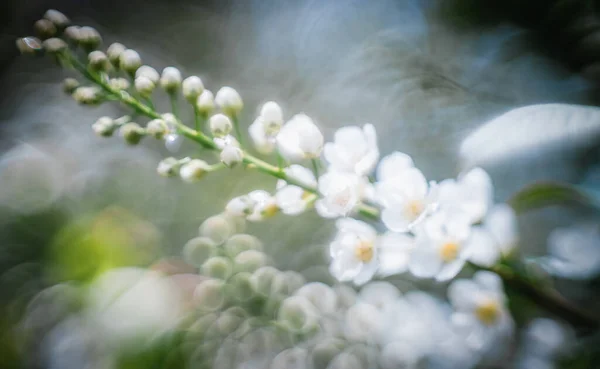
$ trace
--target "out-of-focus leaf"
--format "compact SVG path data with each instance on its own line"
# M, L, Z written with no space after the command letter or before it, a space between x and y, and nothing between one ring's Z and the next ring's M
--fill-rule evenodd
M544 182L531 185L514 194L508 202L517 213L521 213L530 210L552 205L565 204L575 204L600 210L600 205L596 199L574 186L567 184L551 182Z
M541 155L540 149L547 149L566 150L584 147L590 147L600 142L600 108L562 104L544 104L530 106L514 109L484 124L465 138L460 147L460 156L467 166L478 165L510 160L516 157L533 153Z

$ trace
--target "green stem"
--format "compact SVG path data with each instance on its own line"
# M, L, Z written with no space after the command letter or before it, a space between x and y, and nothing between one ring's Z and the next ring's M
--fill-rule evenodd
M203 124L204 119L201 115L198 109L194 104L193 108L194 110L195 130L201 133Z
M232 114L232 120L236 137L237 138L240 145L243 149L245 147L243 139L242 134L240 127L239 120L237 116Z
M169 96L171 105L172 114L179 119L178 108L177 101L177 97L176 93L172 92L168 94L170 95Z
M311 161L313 169L314 174L317 179L319 178L319 166L317 160L313 158Z

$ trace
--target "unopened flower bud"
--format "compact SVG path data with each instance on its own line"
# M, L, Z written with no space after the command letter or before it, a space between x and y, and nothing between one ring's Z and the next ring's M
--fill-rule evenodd
M92 126L93 131L99 136L104 137L110 137L113 133L116 128L116 125L113 119L109 117L100 117Z
M81 38L81 27L77 26L69 26L64 30L64 34L68 40L69 40L73 43L79 43L79 42Z
M245 272L241 272L232 276L227 286L230 293L233 298L238 301L246 301L250 299L254 294L251 280L253 276L249 273Z
M306 332L314 328L317 323L318 313L312 304L306 299L300 296L293 296L285 299L280 308L278 314L278 321L282 324L286 326L291 330L295 332Z
M113 65L113 66L118 67L120 66L120 57L122 53L126 50L126 48L123 44L119 43L112 43L108 48L106 53L109 60Z
M196 108L201 114L208 115L213 111L215 106L214 97L213 93L209 90L204 90L198 97L196 101Z
M48 20L53 23L53 24L56 28L63 29L70 24L70 21L67 16L63 14L63 13L53 9L48 9L44 15L44 18Z
M147 97L151 95L155 88L155 84L149 78L144 76L141 76L136 78L134 82L136 90L143 96Z
M222 163L229 167L232 167L242 162L243 160L243 151L239 147L232 145L228 145L221 151L220 155L220 159Z
M202 274L212 278L224 280L230 277L233 272L233 268L231 263L228 258L222 257L211 257L202 264L201 269Z
M140 56L136 51L131 49L127 49L122 52L119 57L120 63L120 68L125 71L133 75L142 64L142 61Z
M79 81L73 78L66 78L63 82L63 91L68 94L72 94L80 85Z
M130 87L130 83L127 79L119 77L120 78L113 78L109 80L109 83L110 87L116 90L125 90L129 88Z
M159 119L155 119L147 123L146 129L147 133L157 139L161 139L165 136L168 131L168 128L166 124L163 120Z
M199 267L207 261L211 257L216 253L216 245L212 239L205 237L197 237L188 241L185 245L183 249L183 254L185 261L194 266Z
M52 54L61 52L67 49L67 44L62 39L58 38L50 38L46 40L42 42L42 44L44 48L47 52Z
M164 177L172 177L178 174L179 166L180 168L180 163L177 159L172 157L169 157L162 160L157 167L157 173Z
M189 183L194 182L200 179L210 170L210 166L204 161L199 159L194 159L189 162L183 165L180 170L180 176L184 181Z
M89 50L95 49L101 44L102 40L100 35L97 30L92 27L84 26L79 29L79 43L85 48Z
M204 86L202 81L199 77L195 76L191 76L183 80L182 87L183 96L192 103L201 95L204 90Z
M269 264L269 259L266 254L262 252L254 250L248 250L240 253L236 256L234 260L235 266L235 270L241 272L253 272L260 268L265 266Z
M279 131L284 122L283 117L283 113L281 107L276 103L272 101L269 101L262 106L260 114L265 128L265 132L267 135L272 137L276 135Z
M154 84L154 85L158 84L158 83L160 79L160 74L152 67L146 65L142 65L142 66L138 68L135 74L136 79L137 78L143 76L151 80Z
M126 142L131 145L135 145L139 143L144 135L145 131L139 124L132 122L124 124L120 129L119 132L121 136Z
M243 108L243 102L238 92L234 89L230 87L226 86L220 89L216 94L215 101L222 111L229 115L237 115Z
M25 54L36 54L40 53L43 49L41 40L35 37L23 37L25 38L20 38L16 40L16 45L20 53Z
M233 232L230 224L226 218L219 216L211 216L202 223L199 228L199 235L210 238L217 244L222 244L231 236Z
M170 133L172 134L168 134L165 138L165 146L167 150L173 153L175 153L179 151L183 142L183 136L182 136L178 134Z
M245 251L251 250L262 251L263 247L262 243L259 239L254 236L246 234L237 234L232 236L225 242L224 247L226 254L230 256L230 257L234 257L241 253Z
M260 268L259 268L253 272L250 280L252 288L255 292L268 298L271 294L273 280L280 274L280 271L273 267L269 266L265 266Z
M88 56L89 64L92 69L96 71L106 71L108 70L110 66L109 61L105 53L101 51L92 51Z
M52 37L54 37L57 31L56 27L50 20L46 19L40 19L34 24L34 28L38 36L42 39L46 39Z
M221 212L223 213L217 214L222 217L228 221L232 229L232 233L236 234L244 232L246 229L246 222L245 218L232 215L226 212Z
M233 127L231 120L226 115L222 114L217 114L210 117L209 122L210 129L213 136L218 137L222 137L228 135L231 131Z
M182 81L182 77L180 72L177 68L173 67L166 67L163 71L160 80L160 84L162 88L166 91L170 93L174 93L181 85Z
M214 311L222 307L225 301L224 294L224 281L214 279L210 279L202 282L197 286L194 292L194 301L201 310Z
M100 89L94 86L84 86L76 88L72 95L75 100L76 101L81 104L88 105L93 105L97 104L101 102L102 96Z

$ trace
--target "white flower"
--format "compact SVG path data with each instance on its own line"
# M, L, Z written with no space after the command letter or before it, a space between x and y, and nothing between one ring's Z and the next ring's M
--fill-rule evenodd
M505 204L498 204L491 209L481 225L478 225L471 228L471 243L475 245L473 246L469 260L478 265L485 266L491 266L498 262L502 255L509 255L516 245L518 239L516 217L514 210Z
M215 105L213 93L209 90L205 89L198 97L196 101L196 107L199 113L206 115L210 114L214 109Z
M382 158L379 163L377 167L376 176L377 180L380 182L390 179L398 175L403 172L407 169L414 167L414 163L411 157L404 153L396 151Z
M209 120L209 124L211 132L215 137L222 137L228 135L232 131L233 125L230 119L226 115L222 114L216 114L211 116Z
M361 176L370 174L375 167L379 158L379 150L377 146L377 138L374 126L370 124L366 124L362 129L355 126L339 128L334 136L334 142L330 142L325 144L323 153L325 158L333 170L351 172Z
M306 210L307 204L307 197L311 195L311 193L298 186L289 184L284 180L279 180L277 183L277 191L275 196L277 205L284 214L293 215L299 214ZM300 165L292 165L285 169L286 176L307 186L314 188L317 186L317 182L313 173L308 169Z
M181 72L177 68L173 67L166 67L163 71L160 80L160 86L168 92L173 93L177 89L178 89L181 84L182 80Z
M267 154L272 153L275 147L275 137L267 134L265 123L263 118L259 116L249 127L249 133L255 147L257 151L263 154Z
M291 161L298 161L304 159L311 159L320 157L323 146L323 135L311 118L303 114L299 114L294 116L291 120L284 124L276 138L277 146L282 156Z
M435 184L428 184L422 173L417 168L408 168L392 177L376 183L375 186L377 200L383 207L381 218L386 227L391 230L397 232L406 232L411 230L429 214L433 212L437 207L437 193Z
M199 77L195 76L191 76L183 80L182 87L182 91L183 95L188 101L193 102L201 95L204 90L204 86L202 81Z
M318 191L323 197L315 202L315 207L319 215L323 217L330 218L345 216L349 214L359 203L362 200L365 187L365 179L350 173L344 173L333 171L324 173L319 179L318 184Z
M473 253L473 249L479 246L480 239L479 235L474 236L468 218L459 213L450 213L440 211L428 218L417 231L416 246L411 255L409 268L412 274L418 277L425 278L435 277L438 281L448 280L456 276ZM492 242L485 242L488 246Z
M181 166L180 172L180 176L184 181L189 182L194 182L200 179L210 170L210 166L204 161L199 159L194 159Z
M549 256L546 265L546 269L553 275L565 278L574 279L587 279L600 274L600 229L597 225L589 224L578 225L567 228L560 228L552 231L548 239L548 246Z
M474 168L467 172L460 175L457 180L449 179L443 181L439 183L439 199L440 207L443 208L464 212L470 219L472 223L476 223L482 220L493 203L493 187L491 179L487 173L482 168Z
M511 334L513 329L513 323L506 306L506 301L500 277L494 273L483 271L478 271L471 280L460 279L453 282L448 288L448 297L455 310L452 321L459 333L463 334L469 346L476 350L489 348L499 340Z
M336 225L338 230L336 237L330 245L330 255L332 258L332 262L330 266L330 272L335 278L341 281L352 281L358 285L362 285L371 279L374 275L378 267L377 254L377 234L375 229L366 223L350 218L344 218L337 221Z
M219 89L216 95L215 101L222 111L229 115L237 115L243 108L243 102L238 92L234 89L230 87L226 86Z
M267 192L262 190L257 190L249 193L248 198L254 202L254 206L251 213L247 216L247 220L255 222L260 221L264 219L272 216L276 214L279 209L273 196Z
M260 116L262 119L265 127L265 131L270 135L276 135L279 131L284 122L283 113L281 108L276 102L270 101L263 105L260 112Z
M135 87L138 92L142 95L147 97L151 95L155 88L155 84L151 79L147 77L142 75L142 76L137 77L134 82Z
M408 270L410 256L415 246L415 238L409 235L404 233L387 232L378 238L378 248L380 251L379 266L377 274L384 277L397 274L403 273Z
M242 162L243 158L243 151L238 147L234 145L228 145L222 150L220 154L220 158L221 162L225 164L226 166L231 167Z
M160 76L157 70L152 67L146 65L142 65L144 66L139 67L136 72L135 75L136 78L142 77L142 76L147 78L155 84L155 85L159 83L160 77Z
M139 54L134 50L128 49L123 51L119 54L120 68L127 72L131 74L135 73L142 64L141 58Z

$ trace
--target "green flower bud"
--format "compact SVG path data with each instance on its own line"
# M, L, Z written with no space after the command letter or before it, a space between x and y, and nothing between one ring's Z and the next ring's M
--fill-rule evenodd
M278 314L278 321L292 331L299 333L305 333L313 330L318 327L318 313L316 309L309 301L302 297L298 296L293 296L285 299L280 308Z
M148 77L144 76L140 76L136 78L134 82L136 90L143 96L148 97L152 94L155 88L155 84Z
M251 279L252 279L252 275L249 273L243 272L235 274L231 277L227 285L228 289L228 296L233 299L237 301L247 301L254 296Z
M161 139L166 135L168 131L168 127L166 123L161 119L155 119L147 123L146 129L147 133L157 139Z
M127 90L130 86L130 82L127 79L119 77L120 78L110 78L109 83L110 87L114 89L119 91L123 90Z
M158 174L164 177L172 177L177 175L179 171L180 163L178 159L171 157L169 157L164 159L158 164L157 171Z
M285 350L279 353L271 362L270 369L301 369L308 368L309 359L308 350L298 347L294 347Z
M120 67L120 57L122 53L126 50L126 48L123 44L119 43L113 43L108 47L107 52L107 56L110 62L116 67Z
M173 67L166 67L163 71L161 76L160 83L161 87L166 91L170 93L173 93L181 86L182 80L181 72L177 68Z
M67 16L57 10L51 9L44 14L44 18L52 23L55 27L59 29L63 29L70 24L70 21Z
M232 232L236 234L244 232L246 228L246 222L245 218L233 215L226 212L224 212L218 215L222 217L228 221L232 230Z
M142 66L138 68L135 74L136 79L137 78L141 77L145 77L152 81L154 85L158 85L160 78L160 74L154 68L147 65L142 65Z
M224 218L220 216L213 216L208 218L200 225L199 230L199 235L207 237L213 240L217 244L223 244L232 234L232 228L229 222Z
M293 271L285 271L283 274L286 279L289 289L290 293L291 293L295 291L301 287L306 283L306 281L303 275L297 272Z
M179 172L180 176L183 181L191 183L196 181L200 179L210 170L210 166L205 161L198 159L194 159L182 165Z
M112 135L115 130L117 126L112 118L108 117L100 117L92 126L93 131L99 136L102 137L108 137L112 136Z
M238 92L234 89L230 87L226 86L220 89L217 93L215 99L216 104L220 107L223 112L231 116L237 115L243 108L243 102Z
M80 86L73 92L72 96L78 103L86 105L96 105L102 101L102 94L101 90L97 87L93 86Z
M233 271L232 265L228 258L221 257L211 257L202 264L201 269L202 274L212 278L224 280L230 277Z
M17 39L16 44L17 48L21 54L40 54L43 49L41 40L35 37L26 37Z
M316 344L311 351L311 355L310 355L312 363L314 369L326 369L330 363L337 355L343 351L344 347L344 341L340 339L327 337L321 341Z
M80 85L79 81L73 78L66 78L63 82L63 91L68 94L72 94Z
M220 161L228 167L233 167L238 164L242 162L244 155L242 150L238 147L234 145L228 145L223 148L220 154Z
M209 122L210 129L213 136L218 137L223 137L227 135L232 131L233 125L229 117L223 114L217 114L210 117Z
M42 39L47 39L55 36L57 31L56 27L50 20L46 19L40 19L34 24L34 28L38 36Z
M119 56L120 68L125 71L133 75L142 64L141 58L136 51L131 49L128 49L121 52Z
M204 263L211 257L216 254L216 246L214 242L210 239L205 237L197 237L188 241L183 248L183 252L184 260L188 263L197 267L200 267Z
M323 314L333 314L336 312L338 307L337 302L337 296L333 289L323 283L317 282L312 282L301 287L293 294L296 296L300 296L305 298L309 301Z
M214 97L213 93L209 90L204 90L196 100L196 107L199 113L203 114L203 115L207 116L212 113L215 107Z
M202 81L199 77L195 76L191 76L183 80L182 87L183 95L190 103L194 103L204 90L204 86Z
M98 48L102 41L102 37L100 35L97 30L92 27L84 26L79 29L79 44L87 50L93 50Z
M67 49L67 44L62 39L58 38L50 38L46 40L42 42L42 44L44 48L48 53L53 54L59 53Z
M241 272L253 272L258 269L269 264L269 261L267 255L259 251L253 250L248 250L240 253L235 257L234 262L235 266L234 267L236 271Z
M254 236L246 234L237 234L232 236L225 242L224 247L226 252L230 257L234 257L243 251L252 250L262 251L263 249L262 243L259 239Z
M210 279L200 283L196 288L194 292L194 302L201 310L210 311L215 311L221 308L225 304L224 291L224 281L214 279Z
M265 297L269 297L271 294L273 280L279 275L280 271L273 267L269 266L265 266L258 269L253 272L251 278L251 284L252 288L256 293Z
M80 42L81 38L81 27L77 26L69 26L64 30L64 34L67 39L73 43L77 44Z
M219 333L222 337L226 337L232 334L241 325L245 318L232 314L222 313L219 317L216 322L216 328L218 329Z
M120 128L119 132L121 136L127 144L134 145L138 144L141 140L145 134L144 130L138 123L130 122L125 124Z

